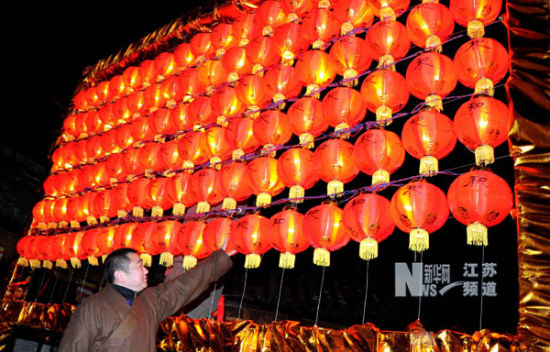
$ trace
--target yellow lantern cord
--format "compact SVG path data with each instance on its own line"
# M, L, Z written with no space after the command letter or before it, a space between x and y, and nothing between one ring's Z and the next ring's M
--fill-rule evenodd
M252 254L248 254L245 256L245 260L244 267L247 269L254 269L259 267L261 263L261 257L259 254L251 253Z
M71 265L74 269L78 269L81 268L81 262L78 258L74 257L71 257L70 260Z
M489 245L488 244L488 227L483 224L479 222L475 222L467 225L467 245L485 246Z
M180 203L175 203L173 206L172 210L172 214L175 216L182 216L185 214L186 208L184 204Z
M330 266L330 253L327 249L323 248L319 247L321 248L315 248L313 255L313 261L315 265L327 267Z
M159 264L166 267L169 267L173 266L173 254L169 252L162 252L159 259Z
M415 228L410 231L409 245L409 249L416 252L421 252L429 249L429 234L426 230L419 228Z
M488 145L482 145L478 147L474 150L475 155L476 165L480 166L494 163L494 150L492 146Z
M384 169L378 169L373 173L372 178L372 185L383 184L388 183L390 180L390 175L388 171Z
M186 270L190 269L196 266L197 262L197 258L191 255L185 255L184 257L182 267Z
M295 266L295 255L291 253L287 252L283 253L280 253L279 260L279 267L285 269L293 269Z
M88 256L87 259L89 264L93 266L97 266L99 265L98 260L96 257L92 256Z
M360 241L359 248L359 257L364 260L370 260L378 257L378 242L373 238L369 237Z
M142 258L143 264L144 266L149 267L152 265L152 256L148 253L141 253L140 256L141 260Z
M65 260L61 259L57 259L56 262L56 267L64 269L67 269L68 267L68 266Z
M428 155L421 158L420 161L419 174L427 176L438 172L438 159L432 156Z

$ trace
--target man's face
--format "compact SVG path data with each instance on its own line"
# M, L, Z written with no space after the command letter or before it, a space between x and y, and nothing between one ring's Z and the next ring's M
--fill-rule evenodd
M138 292L143 290L148 286L147 281L147 275L148 271L144 265L140 257L137 253L128 253L127 256L130 261L126 272L121 272L121 275L119 284L132 290Z

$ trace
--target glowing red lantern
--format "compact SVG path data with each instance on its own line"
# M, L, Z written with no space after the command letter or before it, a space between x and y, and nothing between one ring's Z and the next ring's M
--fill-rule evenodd
M455 132L459 141L471 150L475 151L476 165L484 165L494 163L494 148L500 145L507 140L507 136L513 119L506 104L492 97L478 96L463 104L457 110L454 117Z
M410 234L409 245L409 249L416 252L421 252L429 248L429 234L441 228L448 218L449 213L449 209L447 205L447 198L442 190L424 180L420 180L411 182L399 188L394 194L391 200L391 215L394 222L398 228L402 231Z
M154 83L148 87L144 91L144 110L151 112L166 105L166 98L163 92L163 88L162 83Z
M217 117L211 103L211 97L205 96L197 96L189 105L188 111L191 122L192 121L195 130L202 129L209 126L214 125L217 121Z
M175 176L170 178L169 177L168 189L168 196L171 198L173 206L173 215L178 216L184 215L186 208L194 205L197 201L196 197L192 190L191 175L187 173L180 173Z
M509 213L513 206L513 195L509 186L506 181L497 175L487 170L473 170L457 177L450 186L447 195L449 208L455 219L467 226L467 243L471 245L488 245L488 227L494 226L502 222Z
M154 172L158 172L162 170L162 160L160 155L162 144L154 142L150 142L139 148L138 159L141 170L145 175L150 176L154 174Z
M227 78L227 82L232 83L239 80L242 77L252 72L252 64L249 60L247 56L247 50L242 47L237 46L227 50L222 59L222 63L226 69L228 73Z
M309 43L305 38L302 27L300 24L293 22L291 23L287 23L276 28L273 37L273 41L277 54L281 57L281 62L285 65L293 65L295 58L301 54L301 52L305 51L309 45Z
M207 247L212 251L223 248L225 243L225 251L230 255L236 254L237 250L231 239L231 231L233 222L230 218L226 217L216 217L208 222L204 231L204 241Z
M373 59L379 62L379 67L388 66L394 67L393 66L394 61L403 58L408 52L410 48L410 41L408 37L406 27L398 21L392 20L387 21L381 21L377 22L370 27L366 35L365 39L372 54L371 53Z
M140 90L143 86L143 82L139 66L130 66L125 69L122 74L122 77L127 88L129 93L134 92Z
M81 247L81 240L84 234L84 231L75 232L66 234L66 238L64 242L64 247L65 259L69 259L72 267L76 269L81 268L81 260L86 259L86 257L83 253Z
M231 156L232 150L231 146L228 141L225 132L225 128L221 127L213 127L208 129L205 133L206 134L207 146L211 156L210 161L211 164L216 164L222 161L227 159Z
M434 48L440 51L442 42L444 42L452 35L454 28L454 19L449 9L444 5L437 2L431 3L424 3L416 5L411 11L407 17L406 26L410 40L417 46L421 48Z
M288 20L287 15L284 11L280 2L273 0L268 0L262 2L256 10L256 14L254 18L254 23L258 30L265 36L272 36L275 28L280 25L285 24Z
M232 162L221 167L219 173L220 179L220 183L223 192L226 196L223 201L222 209L235 209L238 202L246 199L252 195L253 191L249 177L247 163L240 161L232 161Z
M110 82L107 80L98 83L96 90L98 98L98 102L101 104L109 103L111 102L110 97L109 86Z
M258 74L263 75L263 70L278 63L280 59L277 54L275 46L272 37L267 37L260 35L256 35L247 45L245 49L246 51L246 56L253 66L251 72L254 74Z
M131 113L133 113L134 117L139 116L144 109L145 108L145 104L144 91L142 90L138 90L128 95L128 98L127 105Z
M491 96L494 94L493 85L502 80L508 71L509 67L509 56L504 46L494 39L485 38L473 39L463 44L456 52L454 58L454 63L459 81L465 86L471 88L475 88L475 93L484 93Z
M158 72L157 72L154 60L146 60L142 61L139 67L140 67L140 73L144 88L148 87L157 82L158 78Z
M371 0L369 3L375 15L382 20L386 19L387 14L386 10L392 10L389 12L393 15L397 14L398 15L404 12L409 6L410 0Z
M283 9L288 15L289 21L294 22L298 21L303 15L309 11L314 8L315 1L309 0L284 0L281 1Z
M178 254L177 243L177 237L182 226L180 222L173 220L164 221L158 222L152 231L151 236L149 241L153 249L151 254L160 254L159 264L165 266L173 266L173 256Z
M236 248L240 253L245 255L245 262L244 267L248 269L259 268L261 261L261 255L268 251L272 246L270 238L270 223L269 219L256 213L252 213L244 216L232 224L231 239Z
M196 213L204 213L209 211L211 206L221 202L225 196L220 185L221 182L219 172L215 169L210 167L195 171L191 177L191 188L198 202L197 205Z
M201 65L197 69L199 83L206 88L208 92L212 92L215 88L226 82L227 78L228 72L221 60L208 60Z
M193 55L198 58L208 58L214 53L214 49L212 45L211 38L211 32L202 32L194 35L193 36L190 41L190 49Z
M355 178L360 171L355 164L353 157L353 146L349 141L337 138L324 141L314 152L314 159L320 179L327 183L327 194L330 196L338 195L344 191L344 184Z
M114 250L113 246L114 244L114 239L116 231L116 226L107 226L105 227L98 227L97 230L96 240L96 244L98 251L98 255L104 259L110 252Z
M329 91L322 100L322 104L324 116L328 117L328 122L330 126L334 127L336 131L353 127L362 121L366 113L366 106L362 102L362 97L360 92L351 88L345 87L338 87Z
M127 189L127 196L130 202L132 209L133 216L137 217L142 218L144 214L144 209L150 209L151 205L147 197L147 187L149 186L150 180L146 178L138 178L130 182Z
M124 80L122 76L123 75L114 75L109 81L108 88L107 101L114 101L126 95L128 92L126 88Z
M171 110L166 108L161 108L150 115L148 119L151 132L152 132L157 140L162 139L163 135L171 134L176 132L171 122Z
M318 136L328 128L328 122L325 118L321 101L313 97L305 97L297 100L287 111L287 115L292 132L300 138L300 144L304 144L311 149L314 145L314 137Z
M308 149L299 147L289 149L280 156L277 161L277 171L280 178L284 185L289 188L289 198L296 198L295 203L302 203L306 188L309 189L315 185L319 179L319 176L316 171L316 167L314 157L314 153Z
M249 118L244 117L242 118L235 118L231 120L225 129L225 135L226 139L233 149L232 156L234 160L242 158L245 154L250 153L259 148L260 144L254 135L253 130L253 120Z
M239 46L246 46L250 41L256 34L256 28L254 24L255 13L243 12L232 24L233 33Z
M197 57L193 53L191 49L191 43L182 43L177 46L173 53L174 55L174 61L177 72L193 66L197 62Z
M19 255L21 256L18 260L17 264L25 267L29 265L29 260L31 256L30 248L35 236L26 235L28 236L24 236L17 242L16 249Z
M456 0L451 0L449 4L449 8L453 15L456 22L461 25L468 28L468 33L471 38L482 37L484 34L484 25L487 25L495 20L499 16L501 11L502 1L498 0L485 0L481 1L473 0L462 1Z
M398 135L391 131L380 129L369 129L356 140L353 151L353 159L358 168L364 173L372 176L372 185L379 184L388 183L390 179L390 175L401 167L405 159L405 150Z
M273 196L277 195L283 191L284 185L278 175L277 168L277 159L269 156L262 156L253 160L248 163L248 171L250 178L251 185L253 189L253 193L257 196L256 201L256 206L261 207L270 204Z
M182 168L192 172L193 165L198 165L207 162L211 155L209 149L207 135L203 132L189 132L182 135L178 140L178 154L183 161L182 164Z
M82 90L78 92L77 92L73 98L72 101L75 110L80 111L84 111L89 109L88 103L86 100L86 91Z
M139 223L132 233L132 237L130 245L130 248L132 248L138 252L143 262L143 265L149 267L152 265L152 245L150 242L151 234L156 226L156 222L143 222Z
M269 101L270 97L266 92L266 83L260 75L255 74L253 75L249 75L241 79L235 88L238 98L246 108L245 115L255 119L260 114L260 108L264 106Z
M183 268L187 270L195 266L197 262L197 259L201 259L210 255L211 251L206 245L204 241L204 231L207 224L203 221L187 221L181 226L177 234L176 241L176 245L179 251L179 253L184 255L183 264Z
M280 109L284 109L285 105L284 101L288 98L296 97L302 89L302 84L299 79L295 69L293 66L281 65L269 69L265 74L264 78L267 95L272 97L274 103L276 103Z
M286 115L279 110L268 110L261 113L253 122L253 126L252 126L254 135L260 144L264 145L263 149L266 153L276 145L283 145L290 140L292 136L292 132Z
M100 105L98 92L97 87L89 87L85 92L85 103L87 107L88 105L88 109L92 108L97 107Z
M212 109L218 125L225 127L230 119L240 114L244 109L243 105L239 99L238 100L236 89L230 86L227 86L217 90L211 97L210 100Z
M303 231L310 244L315 248L313 258L314 264L321 266L330 266L330 251L335 251L345 246L350 240L349 234L350 230L345 225L343 221L343 210L338 207L334 202L325 202L308 210L303 219Z
M361 38L353 36L347 36L340 39L333 44L330 50L329 54L333 60L334 65L334 69L339 75L343 76L344 80L349 80L349 82L344 83L348 86L355 86L358 81L357 76L367 70L371 64L372 60L367 43Z
M233 34L233 28L231 24L227 23L220 23L213 27L210 38L213 48L216 52L216 57L220 57L224 55L228 50L238 44L237 40Z
M79 135L83 135L82 133L89 135L93 135L101 132L104 130L103 121L101 121L99 117L99 113L94 113L90 112L88 113L84 113L79 116L79 120L84 123L83 127L79 122L76 128L80 131ZM119 112L115 110L121 109L122 103L126 101L126 98L122 98L115 102L112 106L114 111L115 119L118 119L119 114L124 114L124 112Z
M320 88L328 86L334 79L336 74L332 57L324 51L316 50L308 50L302 55L301 55L296 64L296 68L299 78L307 88L306 95L315 94L313 95L318 96Z
M302 26L306 29L304 33L305 38L311 43L313 49L323 49L327 42L338 35L340 29L338 21L335 19L332 11L325 8L316 8L305 15L302 20Z
M190 104L180 104L175 107L170 110L169 109L171 130L173 129L176 132L180 132L189 130L193 128L193 123L190 116L188 109Z
M121 248L130 248L132 243L133 234L136 228L138 227L139 223L135 222L124 223L119 225L115 227L112 242L112 249L115 250Z
M101 106L101 107L98 111L98 116L101 122L101 124L105 130L111 129L117 125L116 117L113 108L114 104L109 102ZM80 127L81 131L81 135L88 135L87 126L85 126L83 120L83 126Z
M410 118L403 127L401 137L405 148L408 153L414 157L420 160L419 174L428 174L439 171L438 160L448 155L454 148L457 140L452 120L449 117L434 110L424 110Z
M118 154L113 154L109 157L105 163L109 177L110 182L114 182L123 180L127 175L124 163L125 153L116 153Z
M182 102L190 102L195 97L204 92L206 86L200 81L199 76L198 69L191 68L187 69L178 75L177 78L179 82L179 87L183 89L183 93Z
M457 77L453 61L447 56L434 52L426 52L421 54L411 61L406 72L406 79L410 93L419 99L426 100L426 105L442 110L442 102L441 98L446 96L456 87Z
M377 121L389 123L393 113L400 111L407 103L409 98L409 92L405 78L398 72L391 70L384 69L377 70L368 75L363 82L361 88L361 94L364 102L368 110L376 114Z
M346 34L355 28L364 28L369 27L372 23L374 18L374 14L372 10L369 6L368 2L360 0L339 0L334 6L334 15L337 21L341 23L341 36Z
M280 252L279 263L279 267L286 269L291 269L295 267L295 255L306 250L309 246L309 243L303 232L303 221L304 215L298 212L295 208L287 207L270 218L271 224L271 232L273 248Z
M146 189L146 197L148 198L148 202L151 206L151 217L162 217L164 211L170 209L172 206L172 200L169 195L170 189L169 185L171 181L167 178L163 177L158 177L150 181Z
M88 259L88 263L93 266L97 266L98 262L97 258L100 254L98 248L96 244L96 240L98 231L94 229L90 230L84 232L80 244L82 253Z
M153 132L152 132L149 124L148 117L143 116L137 119L131 123L131 135L136 142L142 142L152 140L154 136Z
M178 76L174 75L169 77L162 81L160 89L166 106L170 108L174 107L182 100L186 93L186 88L181 85L181 80Z
M382 196L375 193L363 193L348 201L343 210L343 222L351 229L350 237L354 240L360 243L359 250L359 257L365 260L369 260L378 257L378 243L389 237L395 229L395 225L390 215L390 201Z

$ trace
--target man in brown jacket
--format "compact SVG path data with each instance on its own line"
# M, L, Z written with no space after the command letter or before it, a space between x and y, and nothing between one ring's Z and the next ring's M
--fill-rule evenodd
M167 281L155 287L147 288L147 276L148 270L144 267L140 257L134 250L125 248L114 251L107 258L105 264L105 274L108 285L98 293L84 300L74 313L64 333L59 348L59 352L76 351L156 351L156 337L160 322L176 312L183 306L192 301L213 282L217 280L233 266L230 257L222 250L216 251L206 260L172 280Z

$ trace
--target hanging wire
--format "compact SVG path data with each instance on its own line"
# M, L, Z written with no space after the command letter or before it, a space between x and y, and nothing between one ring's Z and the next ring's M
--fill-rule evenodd
M421 312L422 300L423 289L422 288L423 278L423 274L421 271L421 275L419 275L420 280L419 281L419 294L418 305L417 320L420 321ZM421 269L423 266L423 256L424 252L420 252L420 259ZM415 253L415 258L416 256L416 251ZM416 257L415 260L416 262Z
M71 266L70 270L70 274L68 282L67 280L68 284L66 286L65 292L61 303L65 303L66 298L72 279L74 271L74 270Z
M325 273L326 267L324 266L323 265L322 270L321 280L319 293L317 306L316 311L315 321L314 325L317 326L318 322L320 307L321 302L322 294L324 283Z
M485 252L485 246L486 245L482 244L481 262L480 279L480 284L479 291L480 295L479 322L479 330L483 329L482 328L483 318L483 298L484 294L483 285L484 282L483 277L483 271Z
M54 284L51 291L50 296L48 300L48 303L51 303L52 301L53 296L55 291L55 289L57 285L59 277L59 268L56 268L55 271L56 278L54 282Z
M248 269L249 268L245 268L245 272L243 285L243 289L240 300L238 312L237 319L240 319L241 317L241 312L243 304L243 302L246 290L247 283Z
M80 303L83 297L84 287L86 280L90 264L86 265L86 269L84 277L82 280L81 290L81 294L79 299L78 304Z
M38 299L39 294L42 288L42 286L44 282L46 274L46 270L44 269L42 269L42 277L40 282L39 287L35 296L34 301L36 303Z
M282 268L278 295L276 308L274 321L276 321L278 320L278 316L280 305L280 304L282 293L283 282L284 278L285 268Z
M369 266L370 260L367 260L366 263L366 268L365 287L365 292L363 308L362 323L363 324L365 323L366 319L366 310L368 297L369 277Z

